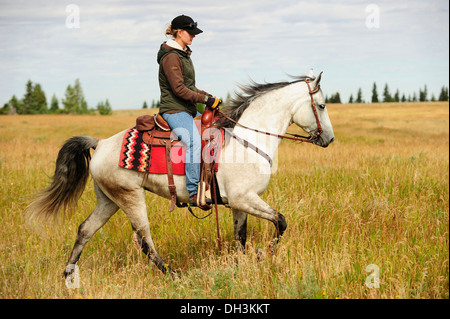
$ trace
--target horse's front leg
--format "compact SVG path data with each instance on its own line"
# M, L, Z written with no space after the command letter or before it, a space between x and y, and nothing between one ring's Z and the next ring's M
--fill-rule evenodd
M247 213L234 209L231 211L233 212L234 230L234 236L237 243L237 245L238 251L242 251L246 248L245 247L247 236Z
M233 216L235 211L239 211L241 215L246 213L261 218L271 221L275 226L275 232L270 246L274 247L278 242L285 231L287 227L286 221L283 215L271 207L266 203L255 193L248 193L242 194L236 194L236 196L229 197L229 204L233 209ZM236 237L236 226L235 224L235 239ZM242 232L242 227L239 228Z
M270 247L273 253L276 244L277 244L281 238L287 227L287 224L284 215L274 210L276 215L276 219L273 222L275 226L275 233L272 241L271 242L271 247Z

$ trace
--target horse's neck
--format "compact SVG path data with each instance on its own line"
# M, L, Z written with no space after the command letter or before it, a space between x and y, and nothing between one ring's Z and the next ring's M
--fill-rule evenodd
M291 123L292 115L291 108L295 101L295 97L286 93L284 88L266 94L256 99L249 106L242 115L238 122L239 123L248 127L267 132L280 135L284 135ZM276 137L266 135L261 133L257 133L243 128L237 125L234 132L239 136L255 144L259 148L265 151L270 156L274 156L276 152L281 139Z

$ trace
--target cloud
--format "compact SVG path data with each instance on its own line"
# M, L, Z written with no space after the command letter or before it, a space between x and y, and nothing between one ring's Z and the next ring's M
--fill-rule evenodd
M175 15L184 14L192 16L204 32L195 38L192 46L198 86L222 97L235 89L235 83L245 81L250 77L258 81L273 81L286 79L285 73L303 74L312 66L317 72L325 70L323 90L340 91L344 97L364 85L368 92L374 81L389 81L389 78L402 77L408 83L422 83L425 76L441 82L437 89L448 82L448 3L440 1L421 2L417 0L378 1L380 28L368 28L366 24L368 1L303 1L283 0L275 1L261 0L214 2L203 0L188 4L182 0L164 1L75 1L80 11L80 28L71 29L66 27L66 2L37 0L32 2L4 1L0 2L0 86L0 102L6 102L14 94L21 96L27 79L40 83L49 96L55 93L61 98L67 85L80 77L89 105L94 106L99 101L109 97L114 108L140 107L144 99L150 101L159 97L156 56L160 44L165 41L164 32L167 25ZM412 90L410 86L401 90Z

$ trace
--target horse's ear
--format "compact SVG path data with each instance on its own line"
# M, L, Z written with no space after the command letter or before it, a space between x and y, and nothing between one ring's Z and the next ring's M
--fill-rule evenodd
M312 68L308 71L306 76L312 79L313 77L314 79L314 75L313 70Z
M319 85L321 78L323 72L320 72L320 73L317 77L313 82L313 87L315 88Z

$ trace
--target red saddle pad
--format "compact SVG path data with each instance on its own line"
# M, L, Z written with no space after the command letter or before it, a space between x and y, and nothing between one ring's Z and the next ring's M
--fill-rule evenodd
M143 140L143 132L138 131L135 126L125 132L121 149L120 154L119 166L123 168L144 172L148 169L149 149L148 145ZM153 146L152 150L149 173L160 174L167 174L167 166L164 146ZM179 144L172 147L171 154L173 165L173 173L176 175L185 175L185 163L184 165L185 151L180 142Z
M141 172L148 171L149 147L143 140L143 136L144 132L138 131L135 126L125 132L120 153L119 166L120 167ZM167 174L166 151L164 146L153 146L151 156L149 171L152 174ZM176 175L185 175L185 149L181 143L180 143L171 147L171 157L173 165L173 173ZM202 154L208 154L217 159L219 158L221 145L222 145L223 134L221 131L220 142L218 143L211 143L207 150L202 150ZM218 171L218 163L216 161L215 170Z

